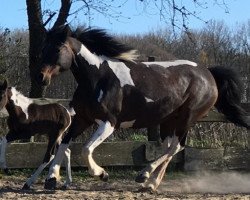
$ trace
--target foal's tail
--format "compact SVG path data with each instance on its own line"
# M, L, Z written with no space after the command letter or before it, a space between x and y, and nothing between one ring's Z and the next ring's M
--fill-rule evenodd
M245 128L250 129L250 114L241 107L241 95L243 91L243 85L241 82L239 74L233 70L228 68L222 67L211 67L213 68L208 68L209 70L212 74L216 82L218 90L218 98L215 107L226 116L228 120L240 126L247 127Z

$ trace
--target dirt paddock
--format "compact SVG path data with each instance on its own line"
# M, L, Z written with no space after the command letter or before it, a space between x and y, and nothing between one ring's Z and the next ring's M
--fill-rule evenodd
M166 199L164 200L172 199L176 200L181 199L201 199L199 200L208 199L214 200L221 199L239 199L250 200L250 173L244 172L245 173L233 172L211 172L189 173L171 173L164 181L157 192L153 193L140 191L141 186L133 181L134 175L126 172L119 172L122 176L112 178L111 175L109 182L105 183L86 176L85 178L79 177L79 174L73 174L73 180L74 182L68 190L62 190L58 189L54 191L45 190L43 189L44 177L38 180L38 181L31 190L25 191L20 189L26 179L25 174L17 175L17 173L10 176L0 175L0 199L44 199L42 200L56 199L60 200L65 199L99 199L103 200L110 199L122 199L126 200L135 199L140 200L149 199L147 200L156 199ZM127 178L126 175L130 175Z

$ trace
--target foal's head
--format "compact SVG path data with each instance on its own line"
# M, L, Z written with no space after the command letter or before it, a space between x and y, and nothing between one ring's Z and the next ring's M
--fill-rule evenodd
M8 97L7 93L8 85L6 80L1 84L0 85L0 110L4 108L6 105L8 101Z

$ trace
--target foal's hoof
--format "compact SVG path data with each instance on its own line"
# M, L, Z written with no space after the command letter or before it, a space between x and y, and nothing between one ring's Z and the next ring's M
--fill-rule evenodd
M107 182L109 179L109 174L107 172L103 172L99 177L101 178L99 179L105 182Z
M53 190L57 189L56 188L57 181L56 183L56 178L54 177L55 178L46 179L45 182L44 189Z
M138 183L145 183L146 182L148 178L141 174L140 174L136 177L135 181Z
M22 188L22 190L30 190L30 185L29 187L27 183L26 182Z

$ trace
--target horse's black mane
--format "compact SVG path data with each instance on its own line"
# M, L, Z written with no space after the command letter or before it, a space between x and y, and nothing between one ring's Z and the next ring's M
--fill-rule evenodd
M76 38L84 44L90 51L95 53L98 55L104 55L110 57L115 57L123 53L129 52L129 51L133 50L132 48L115 40L114 37L110 36L104 29L89 29L79 28L79 27L72 33L72 37Z

